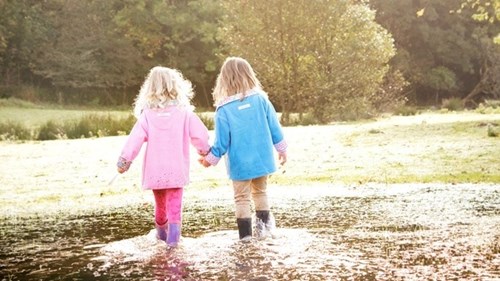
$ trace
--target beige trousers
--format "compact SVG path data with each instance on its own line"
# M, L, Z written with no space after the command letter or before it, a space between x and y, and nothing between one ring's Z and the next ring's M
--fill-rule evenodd
M269 204L266 191L267 187L267 176L263 176L255 179L243 181L237 181L233 180L234 195L235 205L235 210L236 218L252 218L251 205L252 198L256 210L261 211L270 210Z

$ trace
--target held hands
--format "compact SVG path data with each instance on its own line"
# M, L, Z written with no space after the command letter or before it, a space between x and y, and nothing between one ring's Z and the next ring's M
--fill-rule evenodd
M199 158L198 161L201 165L207 168L208 167L212 165L208 162L206 160L204 156L203 156Z
M205 157L207 156L210 151L211 150L204 152L199 150L198 153L200 156L200 158L198 160L199 163L206 168L210 166L212 165L207 161L206 161Z

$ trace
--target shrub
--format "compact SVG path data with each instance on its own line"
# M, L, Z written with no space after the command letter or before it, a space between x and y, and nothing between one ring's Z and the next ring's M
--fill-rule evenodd
M462 100L459 98L451 98L449 99L444 99L442 102L442 108L445 108L449 110L450 111L458 111L463 110L464 107L463 104Z
M213 116L205 114L198 113L197 115L198 115L201 120L208 129L209 130L213 130L215 126L214 125L214 120Z
M485 100L483 103L479 104L479 105L475 110L476 112L484 114L495 114L500 113L500 100Z
M499 135L499 131L497 127L496 128L496 124L490 124L492 123L488 124L487 131L487 135L490 137L498 137Z
M69 139L110 136L128 134L135 123L136 120L134 116L130 115L128 117L116 119L109 115L104 115L90 114L92 115L87 115L77 120L69 121L63 125L63 130Z
M48 121L40 127L36 138L38 140L53 140L58 139L65 138L65 135L60 125L55 123L54 121Z
M110 114L104 116L95 114L83 116L81 119L67 121L61 124L56 123L53 121L49 121L40 127L37 139L40 140L49 140L65 138L71 139L108 136L128 134L135 123L135 118L131 115L125 118L114 119Z
M401 106L403 107L399 107L394 110L394 114L397 115L407 116L416 115L418 114L418 111L416 107L408 106Z
M486 100L485 99L484 104L486 107L490 107L494 109L500 108L500 100Z
M29 129L25 126L17 122L8 121L5 123L0 123L0 140L28 140L32 138L31 131L30 129Z

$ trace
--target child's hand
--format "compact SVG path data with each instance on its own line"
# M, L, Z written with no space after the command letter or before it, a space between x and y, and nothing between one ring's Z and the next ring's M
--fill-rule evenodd
M200 156L205 156L210 152L208 151L203 151L199 150L197 151Z
M279 157L280 165L284 165L287 161L287 153L285 152L279 152Z
M127 170L126 169L122 167L117 167L117 169L118 173L122 174L123 173Z
M198 160L199 163L205 167L208 167L212 165L207 161L206 162L205 157L200 157Z

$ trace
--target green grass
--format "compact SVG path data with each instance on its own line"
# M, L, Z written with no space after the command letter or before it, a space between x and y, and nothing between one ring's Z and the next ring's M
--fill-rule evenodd
M0 107L0 122L4 123L9 121L13 122L17 122L27 127L32 128L42 125L49 121L56 121L61 122L78 119L88 115L92 115L111 116L117 118L127 118L131 113L131 111L118 111L102 110L80 109L64 109L42 108L14 107Z
M17 141L34 140L70 139L119 135L127 134L133 126L135 119L131 114L131 109L127 110L93 109L84 107L64 109L58 108L54 105L37 105L27 102L15 99L0 99L0 140L12 140ZM198 113L198 114L209 130L214 128L213 114L207 113Z
M306 185L322 183L360 184L373 183L396 184L401 184L406 183L410 184L415 183L445 183L449 184L466 183L471 183L475 184L480 183L500 183L500 174L487 173L474 171L472 172L467 172L452 172L447 174L435 173L422 175L416 174L405 174L386 176L380 175L353 174L340 176L330 175L318 175L286 176L274 176L268 181L273 184L286 186L289 185Z
M281 185L308 185L314 183L334 183L349 184L382 183L390 184L411 183L500 183L500 175L497 170L500 165L500 143L498 138L488 136L488 127L484 124L497 123L496 120L485 121L439 123L428 123L400 124L381 126L360 125L359 129L341 134L332 132L330 136L327 129L311 133L303 133L299 141L310 144L302 147L303 151L289 151L290 158L299 160L295 163L287 164L287 174L276 173L271 179L273 183ZM330 144L324 143L321 139L330 140ZM321 133L321 137L315 135Z

